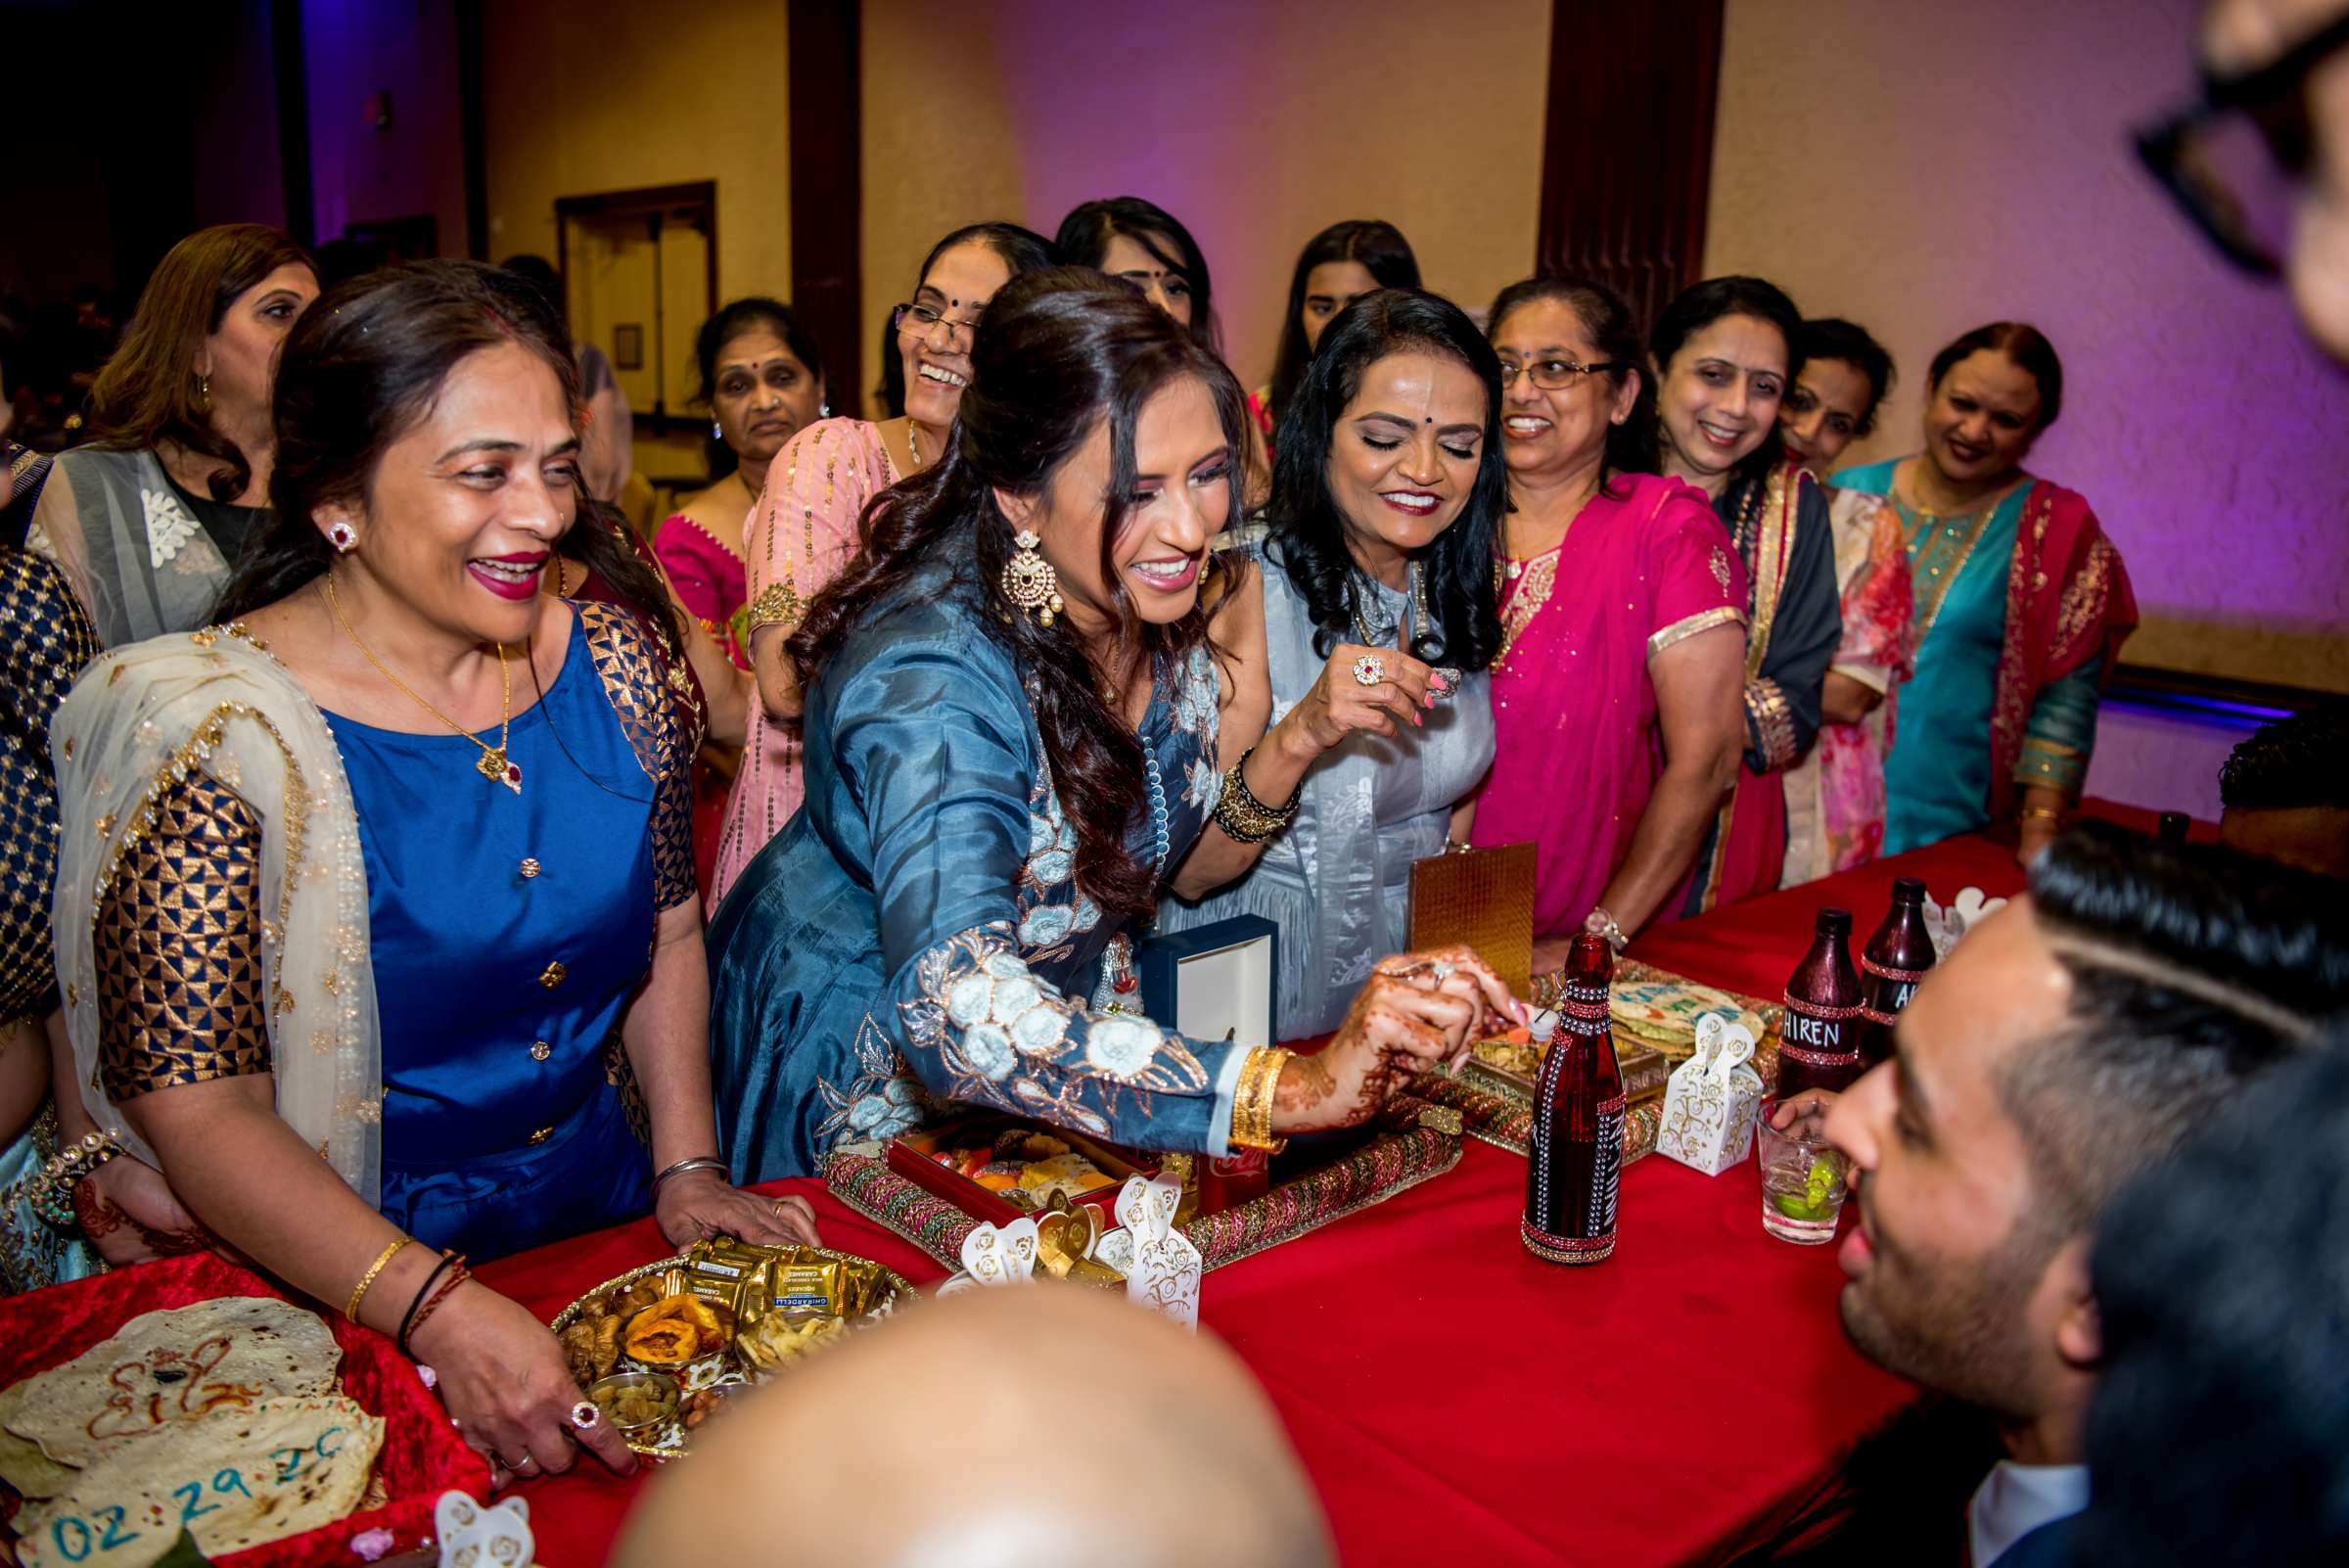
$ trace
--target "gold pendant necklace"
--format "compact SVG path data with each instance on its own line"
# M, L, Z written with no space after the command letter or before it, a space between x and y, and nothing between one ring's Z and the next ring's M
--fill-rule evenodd
M484 755L474 763L475 770L491 783L502 784L518 796L522 790L522 769L507 757L511 718L510 676L504 644L497 644L501 682L501 740L494 749L442 713L399 679L366 647L342 612L330 573L323 578L325 597L338 624L370 665L397 689L457 734L480 748Z

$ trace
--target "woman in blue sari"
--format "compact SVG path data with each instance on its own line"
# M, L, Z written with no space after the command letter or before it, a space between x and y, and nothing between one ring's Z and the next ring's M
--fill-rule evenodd
M1211 540L1229 521L1244 403L1222 363L1130 288L1082 269L1045 269L1007 283L983 314L952 442L937 464L882 494L865 516L866 550L813 603L789 645L806 691L806 806L746 870L712 925L717 1098L727 1158L749 1180L811 1172L834 1144L902 1132L942 1101L1010 1110L1134 1146L1214 1153L1364 1120L1414 1066L1457 1051L1488 1013L1517 1012L1497 979L1466 952L1386 963L1318 1057L1184 1038L1118 1006L1128 941L1211 816L1249 808L1234 786L1221 718L1234 688L1262 693L1262 657L1220 659L1200 594Z
M1914 597L1914 674L1903 693L1899 731L1885 762L1885 853L1897 853L2009 817L2018 823L2018 856L2027 862L2054 835L2081 793L2093 750L2101 689L2138 616L2126 570L2084 496L2023 470L2031 446L2060 412L2063 369L2051 344L2028 324L2001 322L1968 332L1931 361L1923 450L1910 457L1842 471L1834 484L1890 498L1908 538Z
M339 287L289 335L277 388L273 520L227 593L220 625L114 649L76 683L52 727L65 825L56 938L78 1085L108 1139L159 1167L195 1218L248 1258L430 1362L467 1441L517 1474L569 1467L577 1442L626 1469L626 1451L581 1399L554 1338L530 1311L469 1278L465 1256L484 1260L652 1212L671 1244L724 1231L757 1240L813 1239L806 1213L736 1191L716 1155L706 1057L707 984L686 820L695 745L652 628L626 607L543 596L559 549L572 548L630 604L667 617L665 590L616 530L577 520L578 387L564 330L525 281L477 263L438 261L389 269Z

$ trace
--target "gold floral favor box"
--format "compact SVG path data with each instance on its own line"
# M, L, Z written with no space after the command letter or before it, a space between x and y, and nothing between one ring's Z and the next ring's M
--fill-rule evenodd
M1764 1085L1751 1062L1756 1046L1750 1031L1717 1013L1707 1013L1698 1022L1694 1053L1672 1073L1667 1084L1656 1151L1711 1176L1745 1160L1753 1141Z

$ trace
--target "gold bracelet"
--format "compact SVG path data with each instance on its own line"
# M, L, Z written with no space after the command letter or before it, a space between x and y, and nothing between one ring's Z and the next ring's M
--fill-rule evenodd
M1286 827L1295 818L1302 802L1302 780L1286 805L1278 807L1267 807L1255 796L1246 783L1242 771L1255 748L1253 744L1223 775L1222 788L1213 813L1213 819L1235 842L1246 845L1262 843Z
M345 1308L345 1319L355 1326L359 1321L357 1314L364 1297L391 1261L401 1249L410 1244L410 1239L403 1235L395 1239L383 1250L358 1281Z
M1228 1141L1235 1146L1276 1153L1285 1147L1286 1139L1275 1137L1272 1131L1273 1099L1277 1082L1292 1053L1277 1047L1253 1047L1241 1069L1236 1083L1232 1124Z
M2019 815L2022 820L2043 819L2060 823L2063 819L2063 812L2058 808L2040 806L2027 806L2021 808Z

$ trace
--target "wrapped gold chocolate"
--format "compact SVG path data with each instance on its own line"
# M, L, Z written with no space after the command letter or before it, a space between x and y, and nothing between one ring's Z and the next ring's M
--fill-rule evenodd
M728 1309L737 1323L746 1326L766 1313L774 1293L777 1250L758 1247L723 1236L694 1243L685 1256L684 1287L698 1297Z

